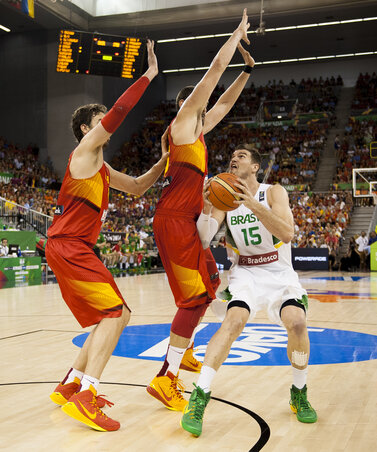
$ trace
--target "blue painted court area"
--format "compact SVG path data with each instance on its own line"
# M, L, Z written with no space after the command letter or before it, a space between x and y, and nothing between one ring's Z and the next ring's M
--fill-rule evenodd
M346 297L347 296L362 298L364 298L377 297L377 293L371 292L346 292L338 290L331 290L311 289L307 289L307 293L310 295L337 295Z
M350 331L331 329L312 328L308 327L311 349L309 364L331 364L364 361L377 359L377 336ZM284 328L265 324L247 324L241 336L234 342L229 357L224 364L233 365L273 366L290 365L286 354L287 342L287 334ZM163 361L169 340L170 324L152 324L150 325L139 325L126 327L112 355L130 358ZM210 339L220 326L220 323L204 323L201 330L197 333L195 341L196 356L202 361L205 353L206 347ZM76 346L81 347L89 333L85 333L74 338L73 342Z
M307 279L317 280L334 281L355 281L355 282L363 280L369 280L372 278L368 276L346 276L348 277L340 276L330 276L332 277L326 276L316 276L318 277L314 277L306 278Z
M362 280L365 281L377 281L377 276L373 275L371 276L320 276L310 277L300 278L300 280L304 279L307 280L311 280L336 281L352 281L357 282Z

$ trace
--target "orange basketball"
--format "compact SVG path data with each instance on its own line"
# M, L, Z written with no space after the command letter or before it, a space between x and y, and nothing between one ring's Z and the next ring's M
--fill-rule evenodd
M237 193L243 192L233 184L237 181L237 176L230 173L220 173L211 180L209 188L209 194L208 198L215 208L224 211L231 211L237 208L239 204L233 204L233 201L241 199L237 195Z

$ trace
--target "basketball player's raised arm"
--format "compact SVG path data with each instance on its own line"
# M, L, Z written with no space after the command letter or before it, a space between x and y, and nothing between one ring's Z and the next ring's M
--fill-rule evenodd
M167 129L161 138L161 148L162 154L160 160L148 171L142 175L135 178L120 172L113 169L109 164L105 163L109 170L110 174L110 187L124 192L136 195L143 195L147 189L153 185L162 173L166 165L166 162L169 155L168 148L167 133L168 135Z
M213 207L208 198L209 192L208 190L210 182L208 180L204 187L203 192L203 197L204 205L203 210L200 215L197 221L197 229L204 249L208 248L213 238L219 229L225 218L225 212L220 210Z
M205 75L196 86L192 93L185 101L178 113L176 119L172 125L172 134L174 138L174 142L177 144L192 142L197 128L198 121L208 102L209 98L217 84L221 76L230 62L233 56L239 42L243 39L248 45L247 31L249 27L247 12L245 7L241 22L231 36L221 48L215 57Z
M90 131L85 134L75 151L75 157L78 157L82 154L89 152L98 153L100 147L107 142L110 137L117 129L121 124L127 115L137 103L145 91L151 81L158 73L158 68L157 59L154 50L154 41L147 40L148 62L148 68L146 72L122 94L111 109L106 114Z
M285 189L279 185L274 185L267 190L267 200L272 210L269 210L256 200L249 190L245 182L239 179L240 182L235 184L237 186L244 192L237 195L243 199L234 203L243 204L252 211L268 230L273 235L285 243L289 243L294 238L294 222L292 213L290 208L288 195Z
M222 95L211 109L206 113L203 131L204 135L212 130L229 112L237 100L245 86L249 78L251 71L255 64L254 60L248 51L244 50L240 42L237 46L245 62L245 68L233 83Z

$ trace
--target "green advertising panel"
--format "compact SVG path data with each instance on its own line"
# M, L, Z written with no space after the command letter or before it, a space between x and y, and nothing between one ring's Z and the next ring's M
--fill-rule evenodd
M13 177L13 174L11 173L4 172L0 172L0 182L5 183L9 183Z
M0 258L0 288L5 288L41 284L42 280L41 265L41 257L36 256L34 257L8 257Z
M22 251L26 250L35 251L36 249L36 231L14 231L4 230L0 232L0 240L4 238L8 239L8 245L13 244L18 245Z

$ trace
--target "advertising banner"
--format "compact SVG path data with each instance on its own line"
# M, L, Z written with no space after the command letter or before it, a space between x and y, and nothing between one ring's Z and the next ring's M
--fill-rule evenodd
M21 286L36 285L41 284L42 277L41 270L41 257L37 256L38 257L6 257L0 258L0 288L5 288Z
M295 270L328 270L328 248L292 248L292 263Z

